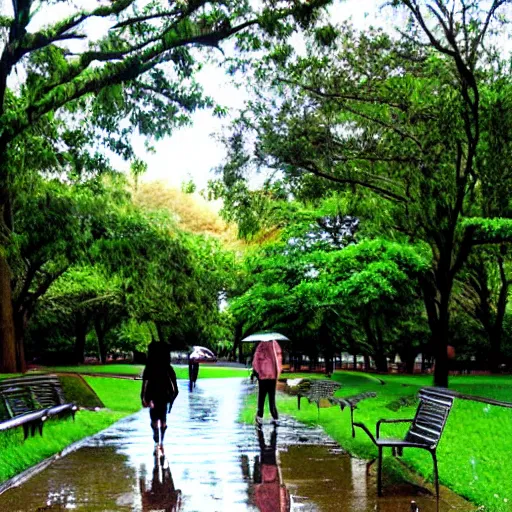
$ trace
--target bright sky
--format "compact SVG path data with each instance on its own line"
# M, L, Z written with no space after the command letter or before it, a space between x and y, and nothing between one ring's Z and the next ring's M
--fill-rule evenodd
M220 65L205 64L197 78L204 88L205 94L210 96L219 104L229 109L230 114L222 119L214 117L210 111L197 111L192 118L192 125L178 130L170 137L150 144L157 150L154 154L146 151L144 145L144 138L135 135L132 141L138 157L144 160L148 165L148 171L142 179L147 181L162 180L179 187L182 183L192 179L200 191L206 187L208 180L215 177L212 169L220 165L225 157L225 148L212 136L221 132L223 128L228 126L248 97L248 93L244 88L237 89ZM382 0L335 0L335 4L330 9L329 14L332 22L337 23L351 18L358 28L363 29L371 25L384 25L386 17L379 14L379 7L384 4ZM79 9L90 9L91 0L76 0L68 3L57 3L46 6L35 15L28 28L34 31L72 14ZM109 21L95 19L86 25L86 34L95 39L106 33L109 26ZM16 88L25 78L23 69L19 68L9 77L9 86ZM120 170L128 171L130 164L115 156L109 154L115 167ZM0 14L12 15L11 3L0 0ZM71 50L80 51L87 42L76 41L66 44ZM263 178L254 177L252 181L253 186L257 185ZM229 42L225 42L223 46L229 52ZM300 37L296 40L300 45Z
M144 148L144 139L134 136L133 143L138 156L148 163L148 171L142 179L147 181L162 180L179 187L182 183L192 179L200 191L206 187L208 180L216 176L211 170L221 164L225 155L224 147L214 139L213 134L218 133L236 116L237 109L241 108L249 94L243 89L237 89L226 75L221 67L210 64L206 64L200 73L197 80L203 85L206 94L222 105L229 108L231 114L223 119L216 118L208 111L198 111L193 116L193 125L177 130L171 137L153 144L156 154L147 153ZM377 23L375 15L382 2L374 0L348 0L344 2L336 2L331 9L330 14L333 22L340 22L350 17L356 25L361 28L382 23L382 17ZM119 159L115 159L115 164L118 169L128 170L130 164ZM254 186L259 180L256 176L252 182Z

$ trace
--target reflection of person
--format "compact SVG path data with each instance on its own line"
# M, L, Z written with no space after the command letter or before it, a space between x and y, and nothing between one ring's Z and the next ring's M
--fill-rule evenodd
M282 369L282 351L280 346L276 340L268 342L260 342L256 348L253 360L253 367L258 379L258 406L256 418L256 423L261 425L263 421L264 407L267 394L269 399L269 407L274 422L278 421L278 412L275 404L276 384Z
M167 344L160 342L152 342L148 347L148 352L147 363L143 373L143 383L141 393L142 406L150 408L151 427L153 430L153 437L155 444L155 454L158 450L163 453L163 444L165 432L167 428L166 421L167 412L170 412L172 405L178 394L178 389L175 372L170 363L170 349Z
M265 444L263 429L257 429L259 445L260 445L260 459L256 461L254 471L255 489L254 493L256 506L259 508L260 512L288 512L290 509L290 498L289 493L282 480L280 469L277 462L277 429L274 427L271 437L270 445Z
M188 368L189 366L189 389L192 390L196 386L196 382L198 377L199 369L199 363L196 359L191 359L189 354Z
M164 456L155 456L152 480L150 489L146 489L145 477L141 477L139 481L142 500L142 508L143 512L148 512L156 510L168 512L178 512L181 508L182 503L181 496L181 490L176 490L168 463Z

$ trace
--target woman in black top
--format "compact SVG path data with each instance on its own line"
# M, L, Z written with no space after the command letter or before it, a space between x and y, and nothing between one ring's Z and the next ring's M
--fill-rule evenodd
M178 389L175 372L170 363L170 348L167 344L160 342L152 342L148 347L148 354L146 366L143 373L143 383L141 393L141 399L143 407L150 407L151 428L153 429L153 438L155 442L155 454L159 451L163 454L163 443L165 432L167 428L166 421L167 412L170 412L173 403L178 394Z

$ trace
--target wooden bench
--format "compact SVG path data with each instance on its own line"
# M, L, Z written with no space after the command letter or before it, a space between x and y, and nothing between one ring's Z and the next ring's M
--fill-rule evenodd
M315 402L319 411L321 400L326 400L333 405L339 405L342 412L346 407L350 407L351 419L352 437L355 437L354 421L354 411L361 400L372 397L376 397L376 392L365 392L350 396L338 398L334 397L334 393L341 388L341 384L334 381L316 379L312 379L299 384L299 390L297 395L298 401L298 408L300 411L300 402L302 397L308 398L309 403Z
M439 496L439 483L436 450L455 398L454 393L442 388L425 388L420 390L419 395L420 401L414 419L383 419L378 421L376 425L376 436L374 437L367 427L361 423L353 423L357 427L363 429L378 449L378 495L382 496L382 462L383 448L391 447L394 455L402 455L403 448L418 448L428 451L432 456L434 467L434 478L437 499ZM403 439L380 438L380 426L385 423L406 423L411 423L410 428Z
M0 395L5 406L9 418L0 423L0 431L23 426L25 440L30 433L33 437L38 430L42 436L43 424L48 418L57 417L74 417L77 409L75 404L66 402L58 377L54 375L39 375L33 376L0 380Z

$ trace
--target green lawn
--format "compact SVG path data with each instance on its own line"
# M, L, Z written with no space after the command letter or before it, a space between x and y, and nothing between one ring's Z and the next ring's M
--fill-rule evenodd
M456 399L438 449L439 470L441 482L478 505L484 505L486 510L494 512L512 511L512 420L512 410L484 404ZM379 376L386 384L382 385L371 376L353 372L336 372L332 377L344 385L335 396L347 396L364 391L377 391L377 397L364 400L355 412L355 421L364 422L374 433L376 420L383 418L412 418L416 409L415 396L420 387L433 384L430 376ZM352 454L369 459L376 456L377 450L361 429L357 432L355 440L351 437L350 412L347 408L343 413L338 407L322 408L318 416L316 404L309 404L305 401L298 412L296 397L279 394L278 407L281 413L292 415L304 423L322 425L326 432ZM461 376L451 378L450 386L462 392L512 402L512 376ZM405 449L403 459L406 464L425 477L432 480L432 464L430 455L419 450ZM256 400L252 395L241 415L242 421L253 422ZM402 471L386 450L385 468L388 474L395 477ZM383 427L383 435L391 437L404 434L407 426L388 425ZM400 406L402 398L410 405ZM295 378L295 374L286 374L286 378Z
M0 433L0 482L4 481L50 456L54 455L72 443L101 431L120 419L140 409L140 381L95 377L84 377L108 409L95 412L82 410L77 412L75 421L70 419L64 420L50 420L45 423L43 437L36 436L23 441L22 429Z
M73 366L51 367L44 369L50 372L69 372L83 374L95 374L137 376L141 375L145 365L115 364L109 364L107 365L87 365ZM201 364L198 378L215 378L238 377L248 377L250 374L250 370L243 368L224 367ZM184 365L173 365L178 379L188 379L188 366Z

